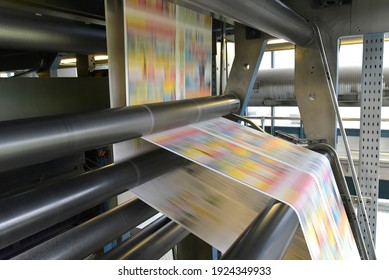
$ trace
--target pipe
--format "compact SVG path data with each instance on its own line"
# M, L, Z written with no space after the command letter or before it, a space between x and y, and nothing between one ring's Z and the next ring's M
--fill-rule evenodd
M219 96L184 100L110 109L90 113L55 116L0 122L0 172L49 160L58 157L102 146L185 125L228 114L239 110L239 100L232 95Z
M171 221L156 232L148 237L140 243L136 245L132 248L126 253L119 257L120 260L158 260L163 256L175 245L187 236L189 233L186 229L179 225Z
M58 260L83 259L100 249L113 240L122 234L132 229L144 221L157 213L157 211L150 207L140 200L135 199L98 216L91 220L69 230L36 246L29 250L13 258L16 260Z
M64 179L58 182L53 182L24 193L1 199L0 204L0 249L5 247L41 230L73 216L98 204L107 199L146 182L184 164L187 160L161 149L159 149L139 156L131 160L105 167L98 170L86 173L73 177Z
M278 260L283 258L291 242L298 227L299 223L297 216L293 209L287 205L272 199L267 206L252 223L223 255L221 259L228 260Z
M223 16L246 25L265 32L278 38L282 38L290 42L303 46L305 46L312 42L314 38L314 29L306 20L289 8L279 0L247 0L243 1L229 0L171 0L172 2L218 17Z
M124 255L135 246L157 231L159 230L171 220L164 216L162 216L157 220L153 222L147 226L139 232L112 249L108 252L97 259L112 260L116 260L120 259L122 255Z
M6 9L0 12L0 47L4 49L29 50L52 52L62 52L83 54L106 53L106 41L105 28L83 23L73 22L66 20L51 20L50 17L34 15L26 13L22 15L16 12L9 13Z

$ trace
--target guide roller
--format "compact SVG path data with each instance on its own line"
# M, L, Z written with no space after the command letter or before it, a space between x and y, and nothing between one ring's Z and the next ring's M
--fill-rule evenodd
M232 95L219 96L149 104L136 106L111 109L90 113L53 116L0 122L0 172L45 161L66 155L84 151L101 146L126 140L213 118L222 116L237 111L240 105L239 99Z
M293 209L287 205L272 199L265 208L245 231L226 252L221 259L228 260L278 260L283 258L291 242L298 227L299 223L297 216Z

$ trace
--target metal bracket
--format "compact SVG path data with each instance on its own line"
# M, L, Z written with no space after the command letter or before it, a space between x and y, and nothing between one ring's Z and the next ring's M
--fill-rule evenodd
M354 195L351 195L351 199L353 204L355 207L359 207L360 204L359 201L358 197ZM371 197L363 197L364 204L367 205L372 205L372 201L373 201ZM342 197L342 201L344 199L343 195Z
M246 40L256 39L260 39L261 37L261 32L258 30L250 27L246 27Z
M253 38L247 39L247 30L245 26L239 25L235 25L235 57L224 93L227 94L235 94L241 101L241 110L240 115L245 115L247 106L251 95L253 86L258 72L259 66L266 48L267 42L268 39L263 36L259 39L255 39Z
M308 142L309 145L322 144L326 144L328 143L327 139L309 139Z
M295 89L296 99L304 126L304 131L308 138L313 139L326 139L331 146L335 147L336 127L335 111L332 104L330 94L327 83L326 74L326 70L323 65L322 59L320 53L319 40L317 39L308 47L296 46L295 77ZM329 41L331 53L336 51L336 43L334 47ZM332 53L330 57L335 57Z
M302 139L298 137L291 135L282 131L277 130L274 134L275 136L285 140L292 143L297 144L305 145L309 143L308 142L306 139Z

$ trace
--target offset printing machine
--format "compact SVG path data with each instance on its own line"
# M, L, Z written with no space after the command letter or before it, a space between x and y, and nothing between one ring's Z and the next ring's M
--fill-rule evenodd
M284 204L271 199L250 225L223 256L215 253L211 247L165 216L161 216L141 229L136 227L157 214L156 210L138 199L116 206L113 197L167 173L191 164L187 160L159 148L104 167L98 165L90 171L83 169L87 157L85 152L104 147L112 154L110 145L127 140L224 115L250 125L250 120L241 117L249 104L261 99L253 89L260 63L268 41L273 38L282 38L295 45L296 57L294 80L295 101L299 107L307 139L307 147L329 158L359 251L361 259L375 259L374 234L376 204L366 209L350 152L348 158L357 194L357 204L353 204L335 149L337 121L347 146L347 140L340 116L336 92L338 38L346 36L364 36L364 44L379 44L369 38L382 38L389 27L384 15L389 6L385 1L352 0L348 1L277 1L232 1L179 0L172 2L211 16L231 26L235 42L235 58L223 95L201 98L125 107L118 102L125 92L125 82L121 51L122 39L115 30L123 28L123 4L121 0L107 1L88 1L89 8L69 0L66 4L53 1L50 5L31 0L16 4L12 1L1 1L0 38L2 71L18 69L30 69L49 72L57 60L57 53L77 53L81 61L87 54L107 51L109 58L109 84L107 77L97 82L95 78L75 79L64 82L50 78L46 80L26 81L16 78L0 80L1 93L0 140L0 259L159 259L172 248L175 259L283 259L293 241L299 224L294 211ZM102 248L115 240L119 243L107 252ZM377 200L378 189L367 195ZM131 232L129 239L120 239L126 232ZM57 89L56 99L50 95L53 88ZM368 166L366 172L374 174L374 167ZM382 66L382 58L371 62ZM362 88L369 91L369 80ZM380 115L378 105L372 113ZM82 66L77 65L79 73L84 73ZM354 207L358 208L359 217L355 214ZM47 19L36 14L48 15Z

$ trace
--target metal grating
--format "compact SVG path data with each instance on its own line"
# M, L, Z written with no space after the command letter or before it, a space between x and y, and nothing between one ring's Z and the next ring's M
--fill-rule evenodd
M384 33L377 33L375 34L368 34L364 35L363 52L362 81L361 102L360 146L359 153L359 179L362 196L371 198L371 204L366 205L366 210L374 243L376 238L377 208L377 203L379 183L379 165L380 145L381 123L382 92L383 88L383 53ZM361 211L359 211L358 218L364 238L368 238L363 222ZM367 247L368 251L374 249Z

